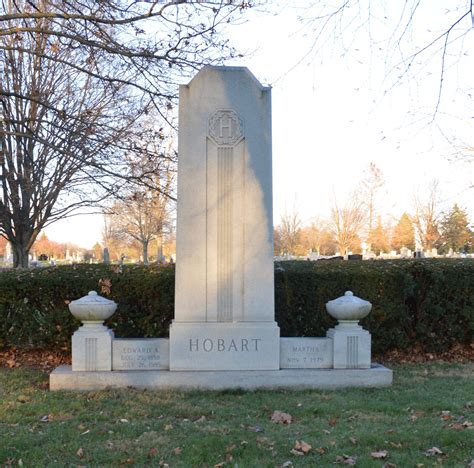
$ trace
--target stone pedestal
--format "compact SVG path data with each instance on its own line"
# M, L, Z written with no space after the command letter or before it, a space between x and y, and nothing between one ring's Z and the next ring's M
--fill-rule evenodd
M112 371L112 343L114 336L113 331L102 325L83 325L72 335L72 371Z
M333 368L338 369L362 369L371 367L371 335L368 331L357 325L357 321L351 322L341 322L334 328L328 330L327 337L332 339L333 345Z

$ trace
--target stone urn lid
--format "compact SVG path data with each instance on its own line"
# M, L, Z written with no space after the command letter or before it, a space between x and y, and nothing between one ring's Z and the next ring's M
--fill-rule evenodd
M344 296L338 298L326 303L327 312L334 318L340 321L358 321L368 315L372 309L372 305L371 303L356 296L355 297L351 291L346 291Z
M113 301L98 295L96 291L90 291L87 296L85 296L77 300L71 301L69 305L69 309L72 315L83 322L102 322L112 316L117 308L117 304Z

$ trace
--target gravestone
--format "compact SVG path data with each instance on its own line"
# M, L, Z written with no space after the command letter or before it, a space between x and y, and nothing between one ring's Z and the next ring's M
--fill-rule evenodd
M370 312L371 304L346 291L345 296L326 303L327 311L340 322L323 337L301 337L281 338L274 316L274 289L270 89L262 86L245 67L204 67L190 83L180 89L179 163L177 227L177 256L175 280L175 316L170 328L169 338L119 338L102 323L114 313L117 304L91 291L87 297L69 303L70 311L84 323L73 335L72 366L59 366L50 376L50 390L91 390L110 387L133 387L162 389L297 388L329 388L353 386L369 387L391 385L393 375L390 370L371 362L371 335L357 323Z
M178 205L177 216L175 318L170 328L170 370L228 370L279 369L279 328L274 319L271 122L271 89L261 85L246 67L204 67L189 84L180 87Z

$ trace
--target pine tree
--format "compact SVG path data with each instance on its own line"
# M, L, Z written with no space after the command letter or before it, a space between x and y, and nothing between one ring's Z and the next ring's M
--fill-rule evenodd
M441 240L440 253L446 253L451 249L456 252L470 252L473 248L473 240L474 234L470 227L467 213L455 203L450 211L444 214L441 223Z
M382 252L389 252L389 245L388 238L386 230L383 225L380 216L377 217L377 222L375 226L372 230L370 234L369 241L371 246L371 250L378 255Z
M395 250L399 250L404 247L414 250L415 248L415 236L414 227L412 221L410 217L407 213L403 213L403 214L395 227L393 236L392 241L392 246Z

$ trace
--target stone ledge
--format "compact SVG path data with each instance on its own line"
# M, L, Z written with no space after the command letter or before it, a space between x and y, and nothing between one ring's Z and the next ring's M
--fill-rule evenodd
M165 390L173 389L188 390L220 390L241 388L250 390L261 389L289 388L294 389L331 389L349 387L383 387L392 385L393 374L391 370L373 362L371 369L288 369L264 371L128 371L94 372L72 372L71 366L60 366L53 371L50 376L50 390L71 390L80 391L97 390L109 388L125 388L129 387Z

